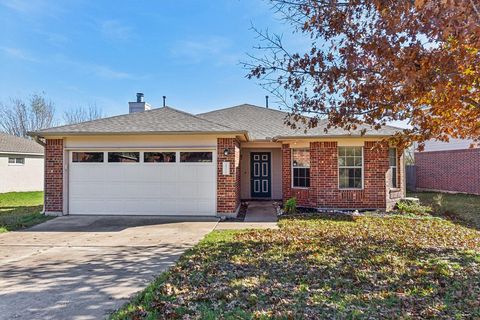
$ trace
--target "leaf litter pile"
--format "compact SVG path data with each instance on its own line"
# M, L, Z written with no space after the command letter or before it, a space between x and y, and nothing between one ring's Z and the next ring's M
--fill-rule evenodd
M439 218L425 218L417 219L397 217L382 218L374 217L336 218L325 218L281 219L279 230L215 231L183 256L175 266L162 275L128 305L113 315L113 319L294 319L343 318L355 319L378 318L480 318L480 231L460 226Z

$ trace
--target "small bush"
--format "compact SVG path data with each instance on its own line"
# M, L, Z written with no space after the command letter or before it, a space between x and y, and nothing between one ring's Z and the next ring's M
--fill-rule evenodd
M428 215L432 212L432 208L428 206L421 205L420 203L411 201L402 201L402 200L397 203L396 207L399 213L404 214L408 214L419 215L423 216Z
M287 214L295 214L297 211L297 205L296 198L291 198L287 200L284 206L284 212Z

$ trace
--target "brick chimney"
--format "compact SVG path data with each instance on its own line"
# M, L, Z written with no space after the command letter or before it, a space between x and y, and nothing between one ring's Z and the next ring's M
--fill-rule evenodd
M147 103L144 100L144 94L142 93L137 93L136 96L136 102L129 102L129 113L142 112L147 110L151 110L151 106Z

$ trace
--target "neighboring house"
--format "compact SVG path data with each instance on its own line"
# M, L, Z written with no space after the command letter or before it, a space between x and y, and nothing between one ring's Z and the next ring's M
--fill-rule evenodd
M416 181L416 190L456 192L474 194L480 195L480 150L479 145L470 140L451 139L450 142L430 141L426 142L424 151L415 153Z
M0 133L0 193L10 192L39 191L43 190L44 184L44 151L43 147L34 141L16 136Z
M178 215L223 216L237 215L241 200L258 199L274 199L283 200L296 197L299 205L319 208L390 209L405 192L403 152L378 141L395 133L398 128L386 127L378 131L368 131L366 135L350 134L336 128L324 133L326 123L320 122L318 127L305 133L303 129L293 130L284 124L287 113L247 104L195 115L167 107L138 112L150 108L137 94L137 102L130 103L130 114L42 130L31 134L46 140L46 172L45 209L48 214Z

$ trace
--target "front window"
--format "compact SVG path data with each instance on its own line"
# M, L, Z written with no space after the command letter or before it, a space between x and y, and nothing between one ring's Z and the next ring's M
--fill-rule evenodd
M180 152L180 162L184 163L187 162L212 162L213 160L213 153L211 152Z
M8 163L10 164L17 165L23 165L25 162L25 158L14 158L12 157L8 159Z
M140 153L138 152L109 152L108 155L108 162L111 163L119 162L126 163L132 163L139 162L140 160Z
M144 162L176 162L176 156L175 152L145 152L144 155Z
M339 189L361 189L363 186L363 147L338 147L338 157L339 179Z
M90 163L95 162L103 162L104 160L104 153L102 152L73 152L72 155L72 162L88 162Z
M392 188L396 188L398 187L397 182L397 149L395 148L390 148L389 151L389 162L391 173L391 184Z
M309 188L310 184L310 154L309 149L292 149L292 158L293 180L293 187Z

